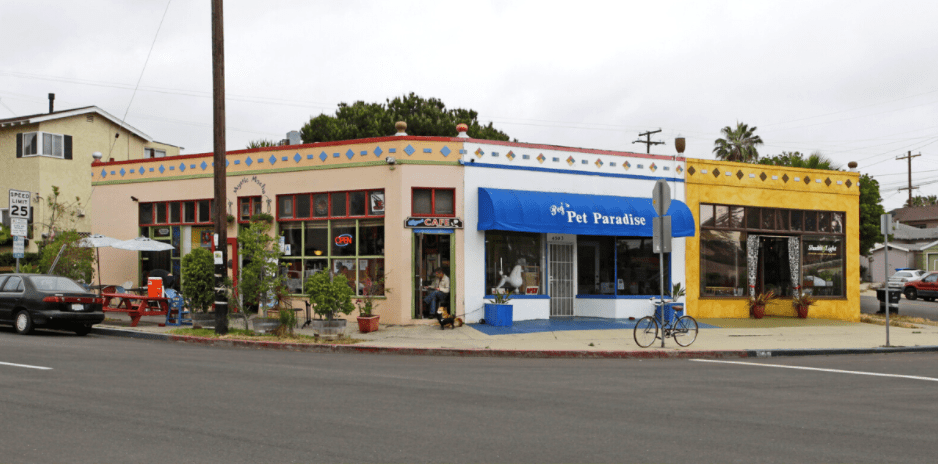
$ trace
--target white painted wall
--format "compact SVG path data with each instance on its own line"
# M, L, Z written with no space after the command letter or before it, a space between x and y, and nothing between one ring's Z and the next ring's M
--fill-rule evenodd
M550 149L540 146L525 146L467 143L462 159L465 164L465 225L465 282L462 294L465 305L467 322L475 322L484 315L483 306L485 302L484 231L478 231L478 188L491 188L650 198L655 181L661 177L680 180L670 182L672 198L682 201L686 198L682 174L678 174L677 167L684 167L683 160L653 159L609 152L573 151ZM575 316L614 318L638 317L653 314L653 307L648 299L597 299L581 298L574 301ZM511 299L514 321L549 318L550 299ZM685 239L674 239L671 258L672 282L684 282L685 268ZM546 158L542 163L536 159L541 153ZM524 168L547 169L558 171L539 171ZM511 160L506 156L510 150L515 157ZM622 175L641 176L643 178L627 178ZM626 170L622 165L627 161L631 166ZM655 172L650 169L652 162L657 166ZM566 162L571 156L574 160L573 164ZM482 167L495 164L500 167ZM526 161L522 155L530 155ZM483 152L481 158L476 150Z

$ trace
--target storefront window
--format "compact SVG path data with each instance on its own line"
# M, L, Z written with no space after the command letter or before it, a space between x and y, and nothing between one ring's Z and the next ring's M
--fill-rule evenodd
M802 271L803 281L802 286L805 292L818 296L831 296L844 297L844 238L827 236L804 236L802 246Z
M511 232L490 230L485 232L486 247L485 252L486 273L485 288L486 294L492 294L502 291L509 291L513 293L532 294L544 294L543 275L544 252L543 235L534 233Z
M328 221L316 221L314 222L307 222L305 229L306 232L304 254L306 256L328 256Z
M733 231L701 230L700 254L701 258L700 271L701 296L743 296L747 285L746 232Z
M355 239L356 235L355 226L355 221L332 221L331 233L332 241L332 247L331 256L354 256L356 253L356 246Z
M290 254L284 253L286 256L299 255L302 249L302 238L303 228L301 223L293 223L285 223L281 225L281 235L284 239L284 244L289 247Z
M615 246L614 237L606 236L578 236L577 241L577 295L612 295L616 294L615 267Z
M653 252L652 243L652 238L620 238L615 241L616 249L616 295L660 295L660 260L658 254ZM670 261L670 255L666 254L664 258L665 266L665 279L668 280L668 268ZM601 281L600 290L604 289Z

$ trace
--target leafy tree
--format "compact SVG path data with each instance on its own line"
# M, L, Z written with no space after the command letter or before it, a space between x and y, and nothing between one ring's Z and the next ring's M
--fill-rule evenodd
M191 310L202 312L207 312L214 300L214 265L212 253L208 250L203 248L196 248L182 258L182 291L192 306Z
M934 206L938 205L938 196L934 195L930 195L928 196L914 196L911 200L911 205L908 199L905 203L905 207L913 207Z
M860 251L861 255L869 255L870 249L877 243L883 241L883 236L880 230L880 216L886 212L881 204L882 200L880 194L879 183L867 174L863 174L860 179L859 184L860 191L859 206L860 215L859 219L860 227Z
M716 140L712 151L718 160L743 162L754 163L760 158L756 147L763 144L761 137L754 134L756 127L749 128L747 124L737 122L737 126L733 130L729 125L720 130L724 137Z
M247 328L249 308L260 305L266 317L268 301L273 301L279 306L289 304L289 300L282 300L274 296L283 293L284 279L278 271L278 262L281 256L278 239L270 235L271 223L264 221L252 221L249 226L241 229L238 236L238 241L246 261L241 269L241 274L238 284L238 291L243 301L240 305L238 314L243 318ZM239 298L232 298L237 307Z
M800 168L834 170L840 169L833 165L833 161L825 156L821 152L816 151L806 158L799 152L787 152L783 151L781 154L773 156L760 158L758 164L769 165L788 166Z
M259 148L279 146L279 143L268 139L259 139L250 141L246 147L248 149L254 149Z
M40 248L39 272L47 273L58 255L59 259L51 274L70 278L74 280L88 283L92 281L95 259L94 248L82 247L77 245L83 238L76 230L69 230L58 233L51 241L41 244Z
M52 185L52 195L47 197L47 205L49 212L49 220L45 223L34 224L34 228L37 225L45 230L45 233L48 238L53 238L58 229L72 229L77 221L81 212L81 200L77 195L73 202L66 202L61 197L62 195L58 186Z
M356 293L348 284L345 274L337 274L333 276L331 272L321 271L309 277L304 284L304 289L316 314L330 321L338 314L350 314L355 308L351 301L351 297Z
M5 227L0 223L0 246L6 245L12 242L11 230L9 228Z
M464 122L468 127L467 134L473 138L492 140L509 141L509 136L493 127L492 123L485 125L479 124L477 111L469 109L446 109L445 103L435 98L425 99L412 93L380 103L368 103L357 101L350 105L346 103L339 103L335 116L321 115L312 118L300 131L303 143L308 143L378 137L385 137L396 133L395 124L399 120L407 123L407 131L408 135L427 136L457 136L456 125Z

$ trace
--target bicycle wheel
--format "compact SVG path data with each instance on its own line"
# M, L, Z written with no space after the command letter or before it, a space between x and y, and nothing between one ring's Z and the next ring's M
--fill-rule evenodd
M651 346L658 337L658 324L655 319L649 316L647 316L640 319L636 324L634 330L634 338L637 345L643 348Z
M683 316L676 321L672 331L673 337L676 343L681 346L684 347L691 345L696 339L698 331L698 324L691 316Z

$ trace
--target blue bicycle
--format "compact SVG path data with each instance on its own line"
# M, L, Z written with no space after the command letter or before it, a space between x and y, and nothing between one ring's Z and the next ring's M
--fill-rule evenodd
M698 325L695 319L686 315L675 318L670 305L664 305L665 311L664 323L659 332L658 318L651 316L645 316L636 323L633 334L636 344L643 348L649 347L658 339L673 337L676 343L684 348L690 345L697 339ZM660 302L653 303L660 308L662 306Z

